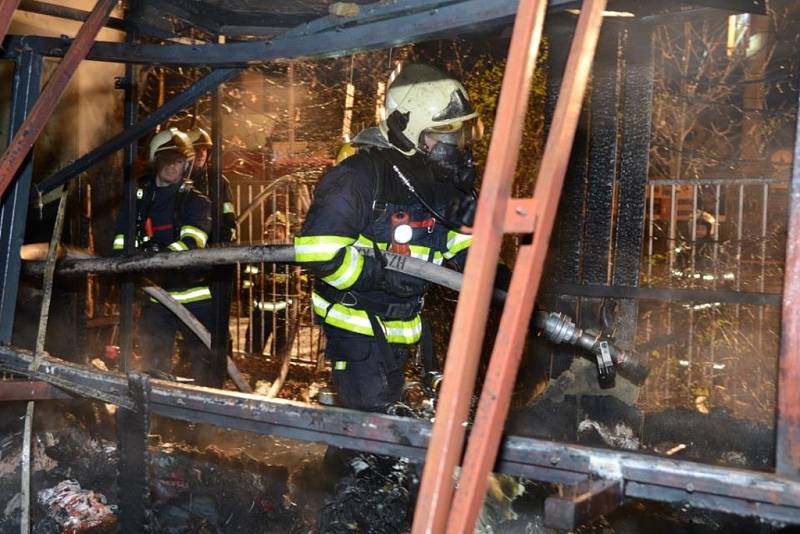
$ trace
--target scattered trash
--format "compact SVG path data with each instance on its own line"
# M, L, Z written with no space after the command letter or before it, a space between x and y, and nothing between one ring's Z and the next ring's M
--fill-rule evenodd
M116 521L116 506L106 504L106 498L103 494L81 488L79 483L74 480L64 480L54 487L42 490L38 494L38 502L48 509L52 518L69 534L82 532L95 527L113 525Z

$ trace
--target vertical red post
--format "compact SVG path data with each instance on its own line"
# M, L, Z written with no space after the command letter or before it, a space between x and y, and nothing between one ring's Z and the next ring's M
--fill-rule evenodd
M487 481L496 457L513 387L526 337L536 295L541 278L548 246L584 96L599 35L606 0L585 0L582 6L552 124L545 148L534 191L535 222L532 244L520 248L474 423L463 464L463 468L447 524L447 533L471 532L480 511L487 485Z
M800 120L799 118L796 133L793 171L790 191L789 208L789 225L787 238L782 310L781 343L779 357L779 366L777 411L776 454L776 472L780 475L793 478L800 478L800 312L798 308L800 304Z
M113 8L116 4L116 0L98 0L92 12L82 26L66 54L55 70L30 113L14 137L0 160L0 197L2 197L6 189L13 179L54 110L72 76L80 63L88 54L97 34L107 21Z
M444 531L453 491L453 474L462 452L470 399L474 386L503 232L506 205L510 197L512 181L516 166L533 70L535 66L545 16L546 0L521 0L517 12L485 171L477 209L473 242L465 270L465 280L456 312L436 417L421 484L412 530L416 534Z

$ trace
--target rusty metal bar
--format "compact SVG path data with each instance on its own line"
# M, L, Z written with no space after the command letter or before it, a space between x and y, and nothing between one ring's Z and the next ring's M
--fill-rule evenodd
M116 4L116 0L98 0L90 16L82 26L72 44L62 60L56 68L29 115L18 132L14 137L0 160L0 197L2 197L6 189L13 179L50 117L79 64L86 56L100 30L106 22Z
M579 526L592 521L615 510L623 501L623 488L620 480L600 480L586 480L564 488L558 494L547 497L545 501L544 516L544 526L564 530L574 530Z
M458 533L472 530L483 501L489 474L494 464L531 315L542 272L570 153L600 31L606 0L587 0L582 5L554 117L545 148L533 195L537 205L537 223L532 244L520 247L508 294L463 464L463 468L447 525L447 532ZM496 264L498 256L497 252L493 255L478 255L477 261ZM526 101L522 99L515 104L526 110ZM481 283L470 279L466 273L467 289L473 283ZM476 234L473 242L478 243L481 237ZM476 343L475 351L480 350L480 343ZM492 288L489 280L487 289ZM459 300L459 310L463 303ZM456 323L454 330L459 331Z
M71 399L73 397L47 382L26 380L4 380L0 382L0 402L11 401L36 401L66 399Z
M446 524L453 488L453 473L462 451L470 400L474 386L500 248L504 228L505 210L511 194L512 180L516 166L532 76L540 43L547 0L522 0L518 7L480 197L478 201L472 247L465 268L466 283L460 296L453 327L457 335L451 336L441 392L412 527L412 533L442 532Z
M779 366L777 412L776 472L780 475L800 479L800 386L800 314L797 309L800 298L800 120L797 121L793 169L789 202L789 221L786 250Z
M0 0L0 42L1 44L6 35L11 24L14 12L17 8L21 0Z

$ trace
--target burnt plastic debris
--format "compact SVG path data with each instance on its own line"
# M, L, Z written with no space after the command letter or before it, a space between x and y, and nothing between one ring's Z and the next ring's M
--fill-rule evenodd
M50 518L54 520L68 533L77 533L100 527L113 525L117 521L116 512L116 506L107 504L106 498L103 494L82 488L76 480L65 480L53 487L42 490L37 494L38 502L48 510Z

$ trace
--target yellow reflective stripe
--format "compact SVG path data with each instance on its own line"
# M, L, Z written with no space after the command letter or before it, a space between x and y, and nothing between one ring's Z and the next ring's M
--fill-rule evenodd
M467 234L462 234L452 230L449 230L447 236L447 250L444 254L444 259L450 259L460 252L468 248L471 244L472 240L472 236Z
M330 303L315 292L312 292L312 302L315 313L323 318L326 323L339 328L349 331L369 336L373 335L371 325L366 313L362 310L354 309L346 307L340 304L331 305Z
M223 213L226 214L231 213L235 213L235 208L233 203L229 202L224 202L223 205Z
M411 257L427 261L430 255L431 248L419 245L409 245L410 253Z
M208 234L199 228L189 225L183 225L180 230L180 238L190 237L194 239L200 249L201 248L205 247L208 239Z
M196 287L185 290L168 292L177 301L184 304L203 300L210 299L211 295L209 287Z
M346 248L346 252L341 265L331 274L322 278L327 283L341 290L351 287L357 280L363 270L364 258L355 247L350 246Z
M383 323L385 330L386 340L391 343L409 344L413 344L418 342L421 336L422 330L421 318L418 314L415 318L409 321L387 321Z
M367 248L372 249L374 245L373 246L373 241L362 235L360 235L353 245L360 248ZM384 250L388 249L388 243L378 242L378 248Z
M332 326L348 331L369 336L373 335L371 324L365 311L336 304L332 305L314 291L312 295L312 303L316 314L323 318L324 322ZM421 336L422 328L421 318L418 314L413 319L405 321L379 321L383 327L387 341L391 343L408 344L414 344L418 342Z
M442 253L438 251L434 251L433 263L437 265L442 265L444 260L444 257Z
M334 365L334 369L337 370L346 370L347 365L347 361L336 361Z
M117 234L114 239L113 244L113 249L117 250L125 248L124 247L124 235L122 234Z
M168 249L174 251L185 251L189 250L189 246L184 243L180 241L176 241L168 245Z
M327 261L336 256L340 249L353 243L354 239L350 237L338 236L299 236L294 238L295 252L295 260L299 262Z

